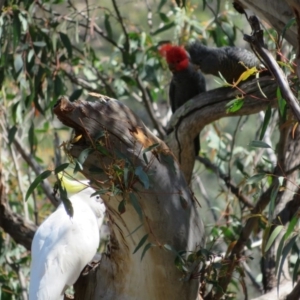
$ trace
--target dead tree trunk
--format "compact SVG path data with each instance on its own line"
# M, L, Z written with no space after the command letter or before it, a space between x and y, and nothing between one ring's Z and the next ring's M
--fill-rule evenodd
M70 155L77 163L84 175L91 180L94 188L100 191L108 209L112 239L109 254L102 257L99 267L80 279L75 288L77 299L197 299L200 279L195 275L199 269L199 263L183 263L186 271L180 271L173 262L180 251L189 251L184 257L192 251L198 251L204 244L204 228L198 212L199 206L188 186L175 158L165 143L154 136L131 110L116 100L100 95L94 95L93 102L78 101L74 104L63 98L56 104L54 111L58 118L66 125L75 129L75 136L68 150Z

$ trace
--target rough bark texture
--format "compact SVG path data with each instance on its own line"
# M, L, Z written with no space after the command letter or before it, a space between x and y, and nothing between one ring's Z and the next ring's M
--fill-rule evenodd
M2 167L0 164L0 227L2 227L4 231L13 237L16 243L23 245L27 250L31 250L31 243L35 232L37 227L31 222L26 221L22 216L12 211L9 206L7 200L7 195L5 189L5 185L2 178Z
M292 8L288 4L289 1L280 0L282 1L266 0L238 0L234 2L236 2L243 6L246 9L250 10L260 18L268 23L273 27L281 34L285 26L294 16ZM290 44L296 48L298 47L298 39L297 35L298 31L296 24L292 25L286 32L284 37Z
M65 124L75 129L76 136L70 150L70 155L77 159L86 148L92 149L83 164L82 173L88 178L92 180L95 188L107 189L106 193L102 195L108 209L113 240L109 255L103 257L98 269L89 275L89 280L81 279L85 282L76 287L76 299L197 299L199 284L199 279L190 279L191 274L198 271L198 265L188 265L189 271L185 276L188 280L180 281L184 274L174 266L175 252L166 250L168 244L175 250L197 251L204 243L204 228L198 212L199 207L185 180L173 155L165 144L153 135L135 115L125 106L116 100L103 96L95 95L94 102L79 101L71 103L63 97L54 108L55 115ZM152 247L146 253L141 262L141 256L144 246L134 255L134 250L147 233L147 240L144 245L151 243ZM154 149L143 153L144 149L154 144L158 146ZM117 172L121 169L128 169L127 175ZM121 210L122 202L126 208ZM113 189L118 186L119 191Z
M192 142L202 129L208 124L223 117L237 116L253 114L266 109L269 105L274 106L278 103L275 100L277 85L275 81L267 77L258 80L258 83L256 79L243 84L237 88L225 87L200 94L192 99L185 105L177 110L170 121L169 128L170 135L165 139L170 148L181 164L181 168L188 182L190 181L195 160L194 150ZM229 101L238 97L244 97L244 102L243 107L235 113L227 113L227 105ZM260 88L268 98L265 98L258 88Z

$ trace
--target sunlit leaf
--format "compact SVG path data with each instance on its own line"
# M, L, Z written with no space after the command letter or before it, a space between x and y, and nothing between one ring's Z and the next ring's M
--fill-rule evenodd
M246 80L251 76L257 73L258 71L256 67L251 67L253 68L250 68L245 71L241 74L239 78L234 84L234 86L236 86L241 82Z
M33 45L37 47L45 47L47 44L43 41L36 41L32 43L34 44Z
M298 221L298 217L295 215L290 222L286 231L286 232L284 237L286 241L288 238L291 234L291 233L295 231L295 227Z
M18 73L23 67L23 61L22 56L23 55L19 54L15 56L14 63L14 67L16 72Z
M278 107L280 115L283 119L286 119L286 102L282 97L281 92L279 87L278 86L276 93L277 98L278 102Z
M283 227L284 226L280 225L276 227L273 231L271 235L272 236L270 236L265 248L265 252L268 251L271 246L274 242L277 237L281 231L282 231Z
M244 98L237 98L231 101L226 104L227 109L226 110L227 113L232 113L237 111L243 107L244 102Z

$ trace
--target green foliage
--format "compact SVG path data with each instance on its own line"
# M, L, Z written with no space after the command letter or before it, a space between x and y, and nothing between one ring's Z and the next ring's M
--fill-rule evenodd
M136 14L135 3L118 7L121 19L112 7L110 0L101 1L101 7L90 3L83 14L76 7L78 3L71 1L19 1L13 0L3 5L0 17L0 76L1 133L4 137L1 146L1 163L7 180L8 200L13 211L37 223L50 213L51 209L40 184L44 180L53 180L49 175L72 167L75 173L82 170L82 166L90 153L96 151L113 159L114 163L108 171L95 167L89 170L97 174L108 172L112 181L111 189L98 189L98 194L124 195L117 209L121 215L132 206L143 223L145 218L139 199L139 192L131 188L137 181L143 189L152 189L151 176L143 165L136 167L121 153L112 153L102 142L107 132L99 131L98 142L94 148L84 150L73 164L65 163L67 159L62 152L61 141L69 138L70 132L59 124L53 116L52 109L60 96L67 94L72 102L87 97L89 92L97 92L122 100L139 115L150 129L157 129L147 105L162 105L155 111L165 115L159 111L167 102L168 86L171 76L158 52L159 46L167 41L177 44L186 44L189 40L200 39L204 44L219 46L238 44L244 30L243 18L228 6L228 1L208 1L166 0L152 1L148 7L145 2L138 2L140 14ZM181 251L169 244L159 245L151 242L148 234L143 236L133 252L141 251L141 261L151 248L159 246L174 256L176 267L183 273L182 281L206 274L202 279L215 290L219 289L219 278L224 276L223 267L228 265L228 256L233 248L246 221L252 218L259 218L258 224L251 234L251 240L262 238L265 252L281 238L277 249L276 264L279 280L282 267L289 254L296 253L298 223L296 217L289 222L284 237L279 237L283 229L281 224L271 232L277 197L282 191L282 182L275 184L272 155L278 151L265 138L274 121L274 116L270 106L262 120L244 118L241 122L233 118L219 121L205 128L202 135L202 155L218 168L218 175L224 173L224 184L200 164L195 168L207 188L210 207L203 208L201 212L212 212L202 214L208 231L207 248L192 252ZM23 287L18 274L20 270L27 281L30 261L28 252L0 230L0 299L19 299ZM242 265L238 260L236 267L237 278L232 278L232 283L227 291L227 300L241 289L245 292ZM251 211L261 196L268 188L272 189L269 203L259 215L253 215ZM277 93L278 109L282 123L288 120L287 106L278 87ZM242 95L226 104L227 113L237 113L245 103ZM159 160L175 173L175 158L160 152ZM145 165L149 164L147 152L158 152L158 143L142 151ZM72 208L63 190L60 190L67 212L72 216ZM188 210L187 200L179 194L179 209ZM275 43L270 29L270 38L265 42L270 46ZM271 142L276 144L278 136L275 130ZM231 183L237 187L238 193L226 185ZM286 26L282 34L294 23L292 19ZM217 86L213 81L208 80L208 87ZM298 256L293 265L298 268L300 261ZM224 251L223 257L218 261L218 254ZM285 68L290 69L291 63L285 62ZM200 266L200 270L192 269L195 265ZM294 281L298 274L295 270L293 274ZM203 199L195 192L201 203ZM241 260L250 258L245 255ZM249 200L251 207L244 199Z

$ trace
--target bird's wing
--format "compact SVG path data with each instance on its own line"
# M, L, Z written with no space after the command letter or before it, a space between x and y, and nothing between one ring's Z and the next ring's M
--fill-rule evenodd
M171 107L172 113L174 113L178 107L176 107L175 98L176 91L176 87L174 83L173 78L170 83L169 90L169 99Z
M32 257L31 276L30 293L33 294L32 299L59 299L66 287L73 284L77 279L81 271L84 267L93 257L97 250L99 243L99 229L97 219L94 213L88 204L82 199L78 199L76 194L70 198L74 211L74 215L71 219L65 211L62 205L51 215L42 224L35 235L32 246ZM40 297L35 298L35 294ZM51 294L51 298L47 297Z
M70 227L70 222L67 217L68 217L61 204L56 211L52 214L41 224L36 233L33 240L31 249L32 253L30 284L29 294L31 300L37 299L42 300L63 299L63 292L65 288L65 281L64 274L61 274L58 260L54 260L53 256L60 247L59 238L62 234L63 231L68 231ZM51 262L49 265L49 258Z

